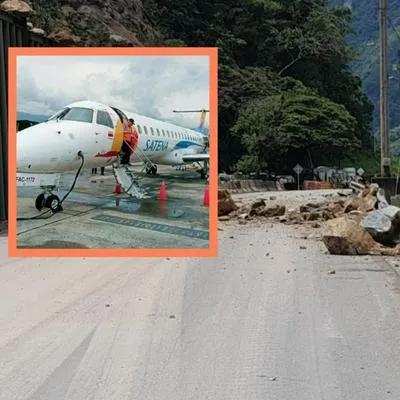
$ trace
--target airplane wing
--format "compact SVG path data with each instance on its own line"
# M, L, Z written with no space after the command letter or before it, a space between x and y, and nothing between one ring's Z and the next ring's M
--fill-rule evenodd
M185 162L190 162L205 161L209 161L209 154L195 154L193 155L184 155L182 156L182 160Z

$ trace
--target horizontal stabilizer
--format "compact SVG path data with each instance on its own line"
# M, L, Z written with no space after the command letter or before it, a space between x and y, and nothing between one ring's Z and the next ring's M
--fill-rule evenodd
M184 155L183 154L182 159L184 162L188 162L205 161L209 161L209 154L195 154L193 155Z

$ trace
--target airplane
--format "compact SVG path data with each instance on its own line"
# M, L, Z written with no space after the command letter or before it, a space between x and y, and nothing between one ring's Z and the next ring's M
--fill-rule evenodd
M138 144L129 162L144 162L147 173L156 175L158 165L178 166L198 162L209 163L209 155L206 151L208 146L208 138L202 133L167 122L161 121L97 102L84 100L72 103L59 110L46 121L17 132L17 186L40 186L44 191L36 197L35 205L38 210L49 208L54 212L60 211L62 201L51 192L57 187L60 174L77 170L76 180L81 169L90 169L119 165L119 156L123 141L123 120L133 118L139 134ZM51 184L40 178L50 175L53 180ZM208 172L204 168L200 171L202 178L206 178ZM119 175L114 174L117 179Z

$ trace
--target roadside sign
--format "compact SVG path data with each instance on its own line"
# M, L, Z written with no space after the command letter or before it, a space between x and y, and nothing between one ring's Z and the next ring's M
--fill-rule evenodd
M297 164L293 169L296 173L297 174L301 174L303 170L303 167L299 164Z
M299 176L302 172L303 171L303 167L299 164L297 164L293 169L294 171L297 175L297 190L300 190L300 181Z
M361 176L366 172L361 168L360 167L357 171L357 174Z

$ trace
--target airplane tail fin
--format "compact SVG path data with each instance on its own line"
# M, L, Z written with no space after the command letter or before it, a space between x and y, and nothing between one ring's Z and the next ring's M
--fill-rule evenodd
M194 129L196 131L206 135L208 134L208 130L205 126L206 115L207 111L203 109L202 111L201 109L200 119L200 123L198 127Z

